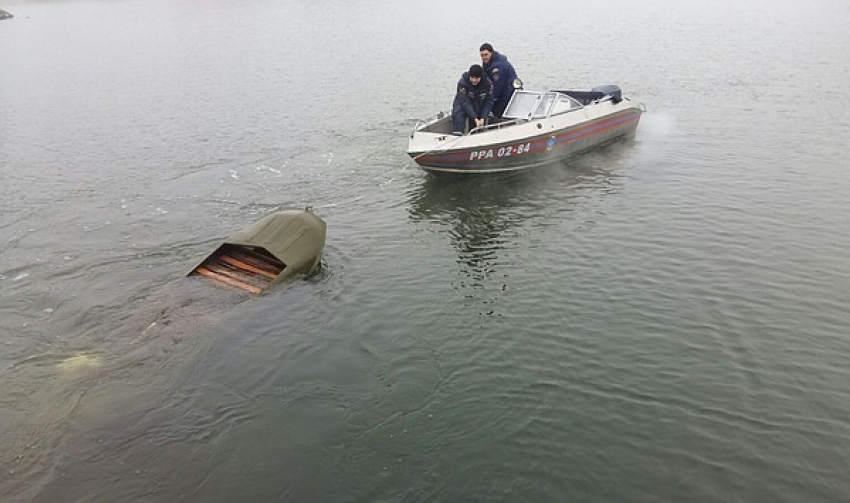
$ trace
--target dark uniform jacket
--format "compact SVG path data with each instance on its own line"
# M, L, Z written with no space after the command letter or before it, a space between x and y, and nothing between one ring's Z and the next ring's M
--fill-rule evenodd
M485 72L493 83L494 89L495 103L492 110L496 117L501 117L514 91L513 82L517 77L516 71L505 55L498 52L493 52L490 60L487 64L483 66Z
M477 86L473 86L469 79L469 75L466 71L457 83L457 92L453 102L452 115L454 131L459 132L463 132L466 118L472 120L482 118L486 119L492 109L494 101L493 86L486 75L482 77Z

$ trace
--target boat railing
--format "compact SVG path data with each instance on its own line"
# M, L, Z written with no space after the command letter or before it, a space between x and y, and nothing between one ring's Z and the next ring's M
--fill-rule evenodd
M515 125L523 122L527 122L527 119L512 119L508 120L501 120L498 122L490 123L480 127L475 127L466 134L477 134L486 131ZM413 129L414 133L444 119L449 116L448 112L441 111L423 119L417 119Z
M495 129L500 129L506 127L515 125L527 121L526 119L511 119L511 120L495 122L495 123L486 124L482 126L476 127L469 131L470 135L479 133Z
M538 115L534 115L534 110L530 112L528 117L514 118L509 120L496 122L472 129L469 133L470 135L504 127L512 126L521 123L548 118L548 117L573 112L584 109L584 105L582 103L571 96L561 93L559 99L569 102L569 108L565 110L558 110L554 101L545 109L545 113Z
M439 121L449 116L449 113L444 111L440 111L436 113L423 119L417 119L414 127L414 131L418 131L421 127L430 125Z

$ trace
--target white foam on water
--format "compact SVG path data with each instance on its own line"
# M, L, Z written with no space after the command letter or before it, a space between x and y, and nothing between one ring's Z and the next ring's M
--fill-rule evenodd
M672 133L676 126L676 118L668 112L652 113L648 112L641 117L639 128L640 134L658 137L663 137L668 136Z

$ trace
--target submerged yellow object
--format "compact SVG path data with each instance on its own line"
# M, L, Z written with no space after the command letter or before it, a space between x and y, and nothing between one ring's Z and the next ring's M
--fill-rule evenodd
M260 293L277 283L298 274L310 274L316 270L320 262L324 247L326 234L326 223L309 210L293 209L283 209L275 212L230 237L208 257L190 272L188 276L203 276L219 283L256 294Z
M102 366L103 362L100 356L82 353L78 353L65 359L57 364L58 369L63 373L67 374L95 369Z

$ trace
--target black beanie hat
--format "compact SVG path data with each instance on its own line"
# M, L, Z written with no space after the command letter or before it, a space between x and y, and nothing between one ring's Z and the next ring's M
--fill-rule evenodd
M482 77L483 75L483 70L481 66L477 64L473 64L469 69L469 76L472 77Z

